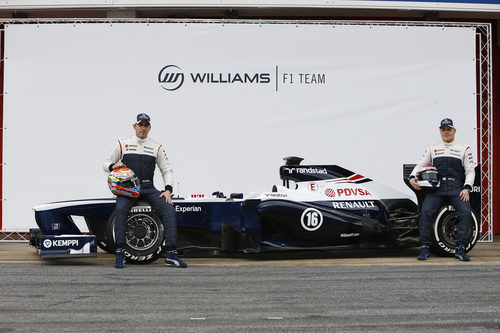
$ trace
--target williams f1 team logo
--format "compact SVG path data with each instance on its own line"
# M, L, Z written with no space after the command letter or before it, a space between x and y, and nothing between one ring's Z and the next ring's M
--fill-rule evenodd
M184 82L184 75L179 67L174 65L167 65L161 69L158 75L158 81L162 88L169 91L173 91L180 88Z

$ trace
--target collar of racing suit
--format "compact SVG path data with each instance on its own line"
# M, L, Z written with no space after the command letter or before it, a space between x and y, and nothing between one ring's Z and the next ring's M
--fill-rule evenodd
M147 137L144 139L139 138L137 135L134 135L134 140L138 142L136 143L143 144L147 141L148 138Z

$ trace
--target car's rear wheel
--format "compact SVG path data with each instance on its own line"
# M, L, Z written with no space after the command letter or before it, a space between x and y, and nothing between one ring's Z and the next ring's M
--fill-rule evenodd
M156 260L161 256L164 251L163 246L164 234L163 232L164 228L159 218L154 212L141 210L133 211L137 209L132 208L131 212L128 216L127 220L126 239L125 251L127 262L135 264L146 264ZM110 217L107 227L107 238L113 241L114 248L116 248L114 228L115 224L115 212Z
M436 217L434 227L434 241L432 247L433 253L443 256L454 256L455 251L458 227L458 218L453 206L447 205L440 209ZM466 248L466 252L470 251L478 241L480 229L479 226L479 220L475 213L471 210L471 222L469 230L468 242Z

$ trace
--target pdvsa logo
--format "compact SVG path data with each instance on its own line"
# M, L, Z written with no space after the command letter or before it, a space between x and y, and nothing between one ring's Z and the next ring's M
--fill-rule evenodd
M161 87L166 90L171 91L176 90L181 87L184 82L184 74L178 66L174 65L167 65L161 69L158 75L158 81Z
M326 196L331 197L335 197L336 193L335 195L335 190L330 188L327 188L324 193Z

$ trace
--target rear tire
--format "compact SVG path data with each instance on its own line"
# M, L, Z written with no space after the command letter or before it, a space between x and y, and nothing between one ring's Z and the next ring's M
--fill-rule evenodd
M432 252L438 255L452 257L455 252L458 222L458 217L452 205L442 206L436 217L434 227L434 241L431 247ZM472 218L469 232L468 242L465 251L468 252L475 246L479 237L479 219L473 211L471 211Z

